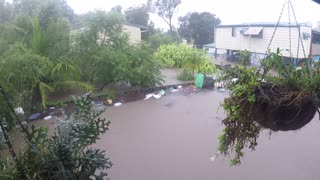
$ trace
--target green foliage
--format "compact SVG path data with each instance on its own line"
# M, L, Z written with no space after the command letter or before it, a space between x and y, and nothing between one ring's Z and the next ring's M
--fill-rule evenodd
M167 66L168 67L174 67L181 68L185 60L188 58L189 52L193 48L190 48L184 45L170 44L168 45L164 45L160 46L158 50L155 54L156 59L163 63L163 65Z
M193 74L196 72L200 73L211 74L215 72L216 71L216 67L215 66L211 61L211 57L207 55L204 51L196 49L190 49L188 52L188 54L184 62L183 63L182 67L190 70L194 73Z
M103 172L96 174L96 170L105 170L111 168L112 164L109 159L105 157L105 151L92 148L91 145L96 142L100 135L105 133L109 129L110 122L99 117L102 112L91 112L91 102L88 95L86 95L75 100L75 103L78 111L74 115L74 119L70 119L67 121L62 121L58 126L52 138L49 137L47 128L35 128L33 125L29 131L30 136L27 139L27 146L20 153L18 159L26 175L27 179L89 179L93 177L100 179L107 176L107 174ZM1 173L5 176L6 175L13 179L18 178L16 167L11 167L3 172Z
M214 33L215 27L221 23L220 19L215 16L217 15L207 12L203 12L201 13L195 12L191 13L189 13L182 17L179 17L179 23L180 25L178 31L181 36L188 40L188 42L192 42L199 48L206 44L213 43L214 41Z
M123 27L124 17L117 13L111 12L107 13L103 11L96 11L93 15L93 16L90 20L90 29L89 29L87 34L84 34L88 36L89 36L91 43L95 43L98 47L99 48L106 46L122 49L121 48L126 45L128 40L128 36L127 34L123 32Z
M111 48L102 49L95 57L96 65L94 75L95 81L97 84L101 84L113 82L127 82L134 86L152 86L157 84L161 84L162 80L161 78L160 65L153 59L152 52L149 46L145 44L139 44L137 45L132 45L124 51L121 51L117 49Z
M147 42L151 45L151 49L152 48L155 53L161 45L166 45L175 43L174 39L167 33L165 33L160 30L156 30L148 39Z
M31 99L35 88L39 84L39 80L43 77L43 71L50 63L47 58L38 55L27 49L21 44L17 44L10 47L2 56L0 61L2 65L0 68L0 77L4 87L8 89L9 94L14 100L17 104L25 102L26 103L31 103ZM23 107L27 109L26 107L30 106L30 104L19 104Z
M152 0L149 0L148 3L150 10L156 12L165 22L165 23L169 25L170 32L174 32L173 31L172 19L177 7L177 6L181 4L181 0L157 0L153 3L152 4Z
M81 76L82 80L91 82L100 86L101 89L107 85L115 82L119 82L132 85L130 86L153 86L162 82L160 70L160 66L154 58L151 48L146 44L143 43L139 44L129 44L127 34L122 32L122 18L119 14L111 13L107 14L99 11L92 17L94 18L89 29L83 33L76 39L73 51L74 55L78 58L73 59L73 63L77 65L81 70Z
M182 69L180 73L178 74L177 79L181 81L190 81L194 80L194 75L190 70Z
M242 52L242 65L236 67L225 72L223 79L239 78L236 82L230 82L227 86L230 91L230 96L225 99L222 105L226 113L226 118L222 121L225 126L222 134L219 138L218 154L229 155L232 151L234 155L233 159L230 161L231 165L236 165L240 164L240 160L244 155L243 149L248 148L254 151L258 143L257 140L261 131L264 127L272 129L278 125L274 118L283 114L291 112L290 107L296 112L300 112L304 101L309 102L307 109L314 109L319 107L319 97L320 73L311 68L307 61L301 69L297 70L291 65L284 64L283 58L279 49L274 53L269 53L266 58L261 61L261 66L259 69L255 68L248 68L249 52ZM304 121L308 123L308 119L295 119L291 120L295 123L299 122L303 126ZM303 113L305 113L302 118L310 116L312 118L314 114L308 115L313 112L312 110ZM277 75L271 74L270 70L275 70ZM289 126L287 122L283 122L284 117L282 117L281 125L285 123ZM274 113L276 114L261 114L261 112ZM268 116L273 117L271 120ZM281 109L283 105L285 108ZM312 107L314 105L316 108Z
M103 92L104 96L103 95L104 99L113 99L117 97L117 94L115 90L107 89L105 89L107 90Z
M144 26L148 26L149 20L149 13L148 7L144 4L143 4L139 6L129 7L129 8L125 10L125 13L126 21L130 23Z
M193 74L196 72L206 73L210 74L216 71L215 65L211 62L211 57L208 56L204 51L196 49L191 48L184 45L170 44L172 45L162 45L158 50L155 55L156 59L157 59L165 65L165 66L170 67L182 68L190 70Z
M56 102L47 102L46 105L48 107L62 107L67 106L67 103L66 102L58 101ZM46 110L45 109L42 104L43 103L38 103L40 104L37 104L33 106L32 105L32 110L39 112L44 111L42 110Z
M235 152L234 158L230 161L231 165L235 165L240 164L240 158L244 155L243 148L248 147L254 151L257 144L257 139L261 130L261 126L252 120L251 113L253 107L254 109L255 95L255 91L259 84L257 80L259 76L256 72L256 68L246 68L242 66L237 66L232 73L226 73L226 77L233 78L237 77L238 81L235 83L231 83L228 87L231 93L229 97L224 100L222 105L226 113L227 117L222 121L225 126L222 134L219 138L219 145L218 149L219 153L225 155L229 155L230 152ZM233 72L236 72L236 76L234 76Z
M16 44L11 46L2 56L0 62L4 65L0 67L0 78L3 85L5 87L9 90L9 94L15 103L23 107L27 112L31 107L31 103L41 100L44 107L46 106L47 95L52 92L67 88L83 87L86 90L93 90L92 86L86 83L80 82L73 76L78 73L76 69L71 66L68 62L61 60L56 63L43 56L37 54L20 44Z

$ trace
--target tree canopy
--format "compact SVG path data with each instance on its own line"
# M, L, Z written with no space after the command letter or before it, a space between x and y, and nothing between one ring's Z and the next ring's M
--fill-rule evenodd
M149 20L149 13L148 9L146 5L143 4L139 6L129 7L129 8L125 10L125 15L127 22L134 24L145 26L148 26Z
M198 48L200 48L205 44L213 43L214 41L214 32L215 26L216 26L221 23L221 20L214 14L207 12L197 13L199 12L192 12L194 13L189 13L182 17L179 17L179 26L178 30L179 34L189 42L193 42Z
M172 19L176 11L177 6L181 4L181 0L157 0L154 2L151 0L149 0L148 3L150 10L157 13L165 22L165 23L169 25L169 28L170 32L173 32L173 28Z

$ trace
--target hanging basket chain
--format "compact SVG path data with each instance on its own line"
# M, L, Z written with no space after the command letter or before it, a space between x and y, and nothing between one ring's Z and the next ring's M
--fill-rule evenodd
M291 37L292 39L291 30L291 20L290 7L290 3L289 2L291 1L288 1L287 5L288 3L288 18L289 22L288 20L289 24L289 53L292 61L292 46Z
M286 7L287 0L285 0L285 2L284 3L279 17L275 28L273 32L272 36L268 45L267 50L268 52L270 49L270 47L272 43L276 32L280 23L281 18L284 11L285 5Z
M301 30L300 30L298 22L296 16L293 6L291 2L291 0L289 0L289 2L292 12L296 25L298 27L299 39L300 43L301 41L301 45L303 52L304 58L308 57L306 55L306 54L303 42L301 36Z

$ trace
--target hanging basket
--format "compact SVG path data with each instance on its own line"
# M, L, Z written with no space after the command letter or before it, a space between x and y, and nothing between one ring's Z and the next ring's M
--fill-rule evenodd
M283 85L277 85L269 83L262 83L256 90L256 100L254 106L252 110L252 116L253 120L260 124L262 127L270 129L274 131L283 131L296 130L301 128L310 122L313 118L317 110L314 100L315 98L309 93L297 88L287 87Z

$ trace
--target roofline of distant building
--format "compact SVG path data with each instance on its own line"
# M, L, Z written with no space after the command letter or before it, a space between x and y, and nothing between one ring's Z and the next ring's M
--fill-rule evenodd
M142 30L148 30L148 27L136 24L132 24L132 23L125 22L124 25L126 25L139 28Z
M224 25L219 25L215 27L217 28L221 28L238 27L278 27L276 26L281 27L301 27L299 26L312 27L310 26L309 26L303 23L297 25L295 24L283 23L279 23L277 26L277 23L242 23L244 24L240 24Z
M126 22L124 22L123 25L132 26L133 27L140 28L140 30L148 30L148 27L140 25L130 23ZM76 30L82 28L90 26L88 25L84 25L77 27L72 29L72 30Z

